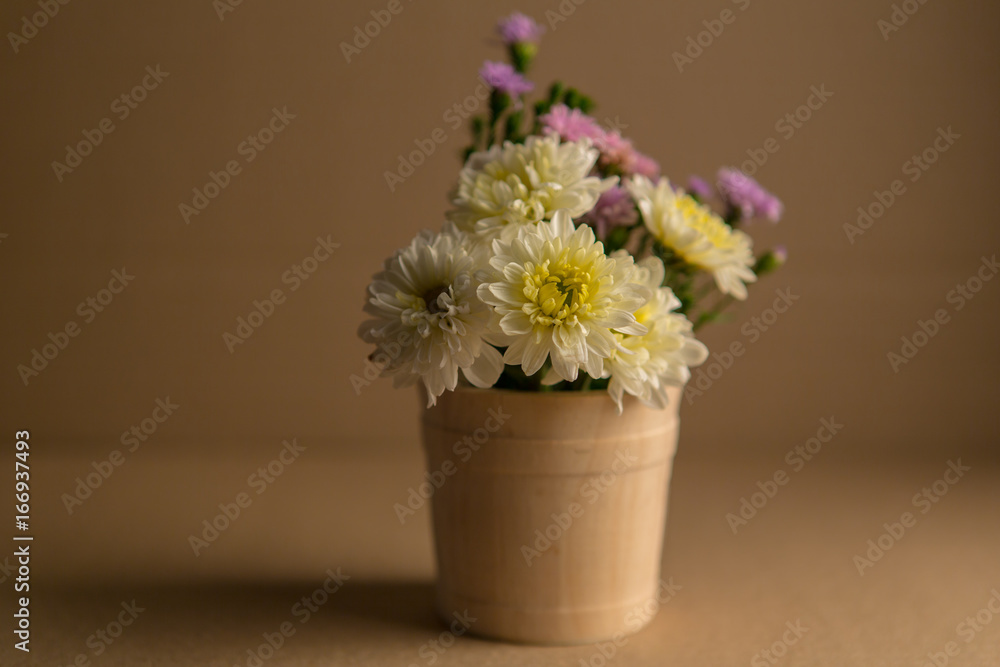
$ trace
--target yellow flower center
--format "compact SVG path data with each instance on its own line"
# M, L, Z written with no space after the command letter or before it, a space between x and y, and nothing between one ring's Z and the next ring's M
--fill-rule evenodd
M655 314L654 302L655 296L644 305L637 310L633 315L638 323L644 325L650 320L651 316Z
M591 312L593 306L589 301L592 294L596 293L599 287L585 267L575 266L562 261L553 264L549 259L524 274L524 284L523 293L528 300L523 309L533 324L547 326L559 326L576 324L581 316L585 316Z
M688 225L702 233L714 247L731 247L733 243L731 230L720 217L704 206L700 204L688 195L684 195L678 199L677 204L678 209L685 219Z
M545 215L547 206L543 199L536 190L528 197L524 199L513 199L506 204L503 216L507 223L520 224L535 223L543 219Z

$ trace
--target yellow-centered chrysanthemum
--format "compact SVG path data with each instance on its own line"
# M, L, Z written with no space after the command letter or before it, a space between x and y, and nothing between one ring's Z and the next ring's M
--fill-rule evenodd
M447 231L437 235L425 230L385 263L384 270L373 277L364 311L374 317L360 325L359 334L364 341L379 346L371 360L381 366L383 376L393 376L395 386L407 386L421 378L427 390L430 406L446 389L455 390L459 369L472 384L481 387L492 387L503 370L501 354L484 340L493 315L491 309L477 297L475 272L484 262L474 258L463 235Z
M477 292L483 301L495 307L501 333L488 336L495 344L508 346L504 356L504 363L521 366L525 374L532 375L540 369L547 358L551 359L553 375L546 381L575 380L581 368L596 379L604 374L604 361L618 345L613 330L638 335L646 333L633 314L651 294L646 287L632 280L634 262L626 252L609 258L587 225L575 229L568 211L557 211L551 221L521 228L515 238L507 242L498 239L493 241L492 271L485 274Z
M617 178L601 179L590 174L599 156L588 140L561 143L556 136L531 136L522 144L508 142L471 155L461 173L453 201L455 207L447 216L462 230L486 239L500 238L506 242L515 237L520 227L550 219L556 210L565 209L571 218L579 217L593 208L601 193L617 184Z
M645 176L634 176L627 185L642 214L644 223L657 240L687 262L710 272L720 291L741 300L747 297L746 283L754 282L756 277L751 268L754 262L751 238L742 231L732 229L718 215L683 192L675 191L667 179L662 177L655 185Z
M620 348L613 351L606 365L606 370L610 375L608 391L621 413L623 396L627 392L651 407L662 408L667 405L666 386L682 386L690 377L689 367L701 364L708 356L708 349L693 336L691 322L682 314L673 312L681 303L668 287L661 287L665 272L662 260L650 256L637 264L633 280L650 290L652 297L634 313L638 323L646 327L647 333L640 335L616 334Z

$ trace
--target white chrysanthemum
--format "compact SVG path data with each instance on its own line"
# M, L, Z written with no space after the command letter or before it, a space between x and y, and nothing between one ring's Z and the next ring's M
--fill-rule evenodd
M512 240L521 226L551 219L556 210L565 209L571 218L579 217L593 208L601 194L618 183L616 177L604 179L589 175L599 156L599 151L591 147L590 139L560 143L558 136L531 136L522 144L508 142L471 155L461 172L453 203L455 207L447 216L462 230L486 239L499 238L505 241Z
M718 215L683 192L676 192L667 179L662 177L656 185L644 176L635 176L628 182L628 188L642 213L645 225L662 244L671 249L687 262L711 272L720 291L741 300L747 297L746 283L754 282L756 277L751 268L754 262L750 237L742 231L732 229Z
M701 364L708 356L708 349L693 336L691 322L682 314L673 312L681 303L668 287L661 287L665 273L662 261L654 256L637 263L633 280L652 291L650 299L635 312L636 320L648 329L647 333L642 335L615 334L621 349L612 351L605 369L610 373L608 391L621 412L624 392L635 396L650 407L662 408L667 405L666 386L671 385L683 385L690 377L689 367Z
M649 298L649 290L631 279L635 268L632 258L626 253L613 259L605 255L603 245L596 241L592 229L585 225L575 228L568 212L558 210L551 221L521 228L516 238L508 242L493 240L492 274L485 275L479 289L480 299L496 307L502 334L490 337L497 345L508 345L503 359L508 364L521 365L526 375L533 375L551 357L553 375L545 381L575 380L581 368L596 379L604 373L603 362L618 345L612 329L636 335L644 334L647 330L637 323L633 313Z
M375 275L368 289L370 297L363 310L375 318L361 324L359 334L366 342L376 344L379 348L372 356L383 363L382 375L394 377L395 386L407 386L421 378L427 390L430 407L446 389L452 390L457 386L459 369L471 383L480 387L491 387L504 369L501 354L483 339L493 315L492 310L478 298L474 272L480 267L469 253L465 239L460 234L445 232L437 235L425 230L386 262L383 271Z

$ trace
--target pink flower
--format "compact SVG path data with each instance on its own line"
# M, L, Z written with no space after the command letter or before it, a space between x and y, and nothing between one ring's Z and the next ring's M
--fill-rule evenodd
M604 136L605 132L598 124L596 120L577 109L571 109L565 105L559 104L551 107L548 113L540 117L540 121L545 129L552 131L559 135L563 141L577 141L583 138L597 139Z
M654 181L658 180L660 173L660 166L653 158L641 153L635 152L629 175L634 174L642 175Z
M602 136L596 138L595 143L602 154L601 160L606 163L620 165L629 160L635 151L631 141L622 137L620 133L616 131L612 132L602 132Z
M600 163L606 166L615 166L626 176L640 174L654 180L659 177L660 169L658 163L651 158L637 151L630 140L623 138L618 131L605 132L602 137L595 139L595 144L601 152Z
M601 153L600 161L603 166L616 166L625 176L640 174L654 180L658 179L660 171L658 163L648 156L636 151L631 141L622 137L619 131L607 131L592 117L577 109L571 109L564 104L551 106L550 111L539 119L546 130L557 134L565 141L578 141L585 138L590 138Z

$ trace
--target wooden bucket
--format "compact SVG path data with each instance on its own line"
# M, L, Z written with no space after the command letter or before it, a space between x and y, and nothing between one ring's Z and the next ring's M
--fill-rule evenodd
M422 422L429 479L436 488L431 499L438 569L436 604L440 617L450 620L467 612L472 633L511 641L538 644L586 644L639 630L652 620L660 573L668 488L678 434L681 389L671 389L668 409L654 411L628 396L621 417L606 392L524 392L460 388L439 397L437 405L424 411Z

